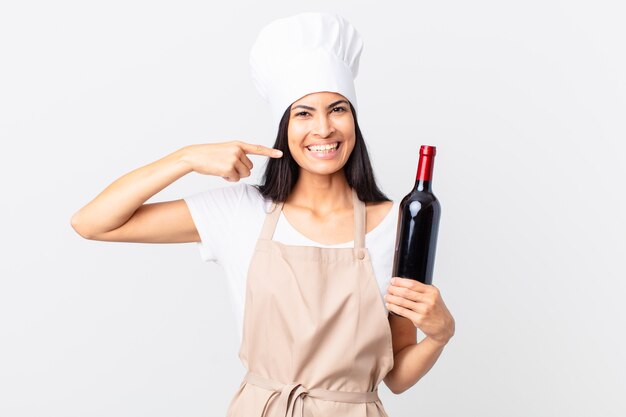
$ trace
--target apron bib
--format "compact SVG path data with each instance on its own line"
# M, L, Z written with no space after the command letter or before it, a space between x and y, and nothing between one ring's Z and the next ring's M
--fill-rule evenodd
M364 246L366 206L352 189L354 210L355 237L353 248L325 248L309 246L290 246L271 240L284 204L275 204L267 215L248 270L242 342L238 356L248 372L231 401L226 417L388 417L378 396L377 386L393 367L391 331L372 267L369 253Z

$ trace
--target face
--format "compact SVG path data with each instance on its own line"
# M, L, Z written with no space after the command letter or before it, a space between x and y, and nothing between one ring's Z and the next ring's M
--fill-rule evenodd
M289 117L288 134L289 149L294 159L302 169L314 174L329 175L341 170L347 161L354 147L356 138L354 120L348 100L343 96L337 93L325 92L308 94L292 104Z

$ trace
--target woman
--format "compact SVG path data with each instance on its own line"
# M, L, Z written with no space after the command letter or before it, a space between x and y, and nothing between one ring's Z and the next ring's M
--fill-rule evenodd
M396 225L390 220L397 209L376 186L364 141L357 123L354 83L363 42L351 24L335 14L307 13L272 22L262 30L250 54L254 83L272 108L278 134L274 149L239 141L188 146L118 179L72 217L72 227L85 238L108 241L141 242L199 242L203 259L221 262L229 277L242 340L239 355L248 372L229 406L228 416L387 416L376 391L382 379L394 394L410 388L431 368L454 333L454 321L436 287L401 278L389 279ZM257 187L241 184L208 191L174 201L144 204L147 199L189 172L220 176L233 183L249 176L253 166L247 154L269 156L263 184ZM419 327L427 336L417 344L415 329Z

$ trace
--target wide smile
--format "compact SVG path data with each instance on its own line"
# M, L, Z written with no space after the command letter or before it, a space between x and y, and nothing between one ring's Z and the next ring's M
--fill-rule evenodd
M341 146L341 142L331 142L333 143L321 144L313 144L305 147L307 150L307 154L314 158L319 159L332 159L337 155L339 150Z

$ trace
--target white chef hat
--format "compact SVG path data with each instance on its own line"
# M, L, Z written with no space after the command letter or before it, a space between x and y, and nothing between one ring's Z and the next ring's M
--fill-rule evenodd
M363 45L361 37L354 27L345 18L333 13L304 13L273 21L261 30L250 52L250 62L253 81L261 96L270 104L274 126L278 125L285 111L293 102L310 93L326 91L339 93L346 97L356 109L356 94L353 80L358 75L359 61Z

